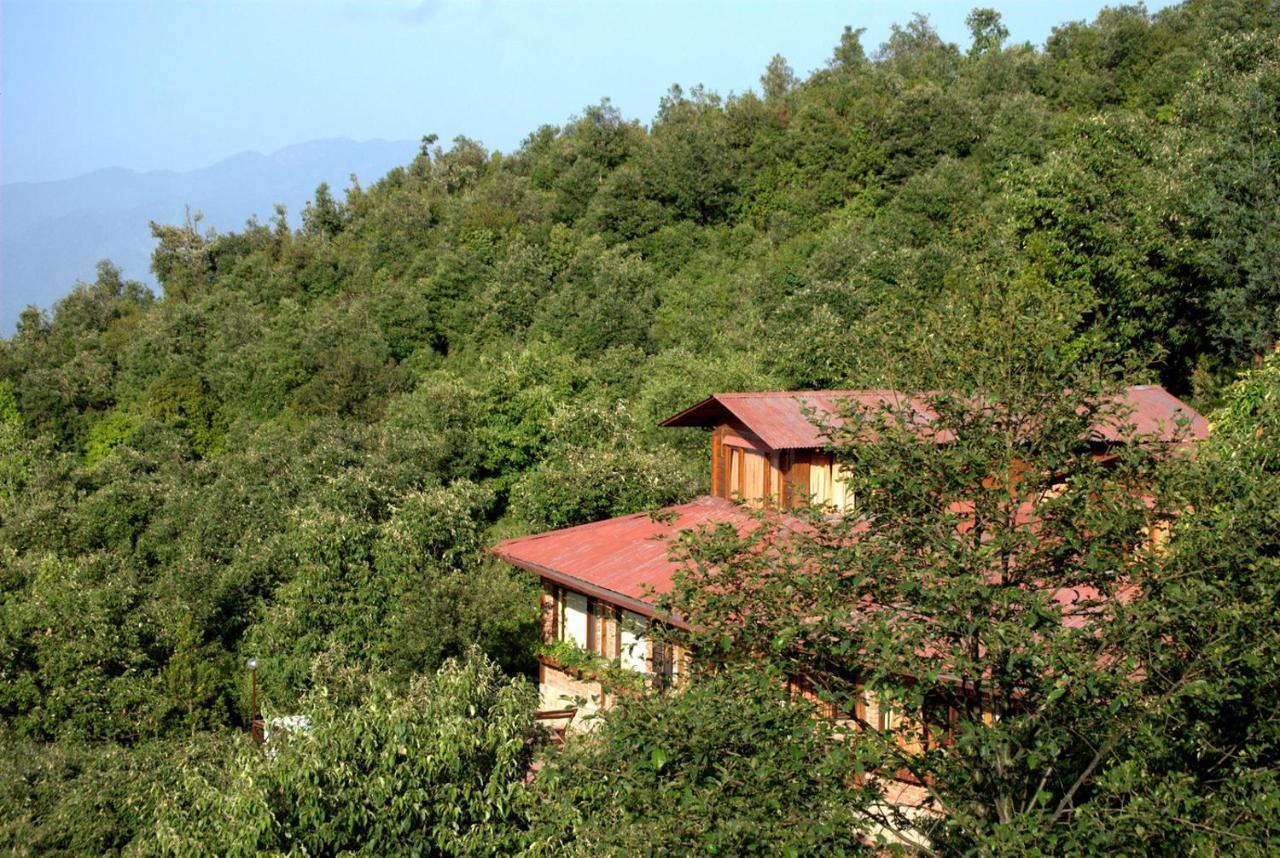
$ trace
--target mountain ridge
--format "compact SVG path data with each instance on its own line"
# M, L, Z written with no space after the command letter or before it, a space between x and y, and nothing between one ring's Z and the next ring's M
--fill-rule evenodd
M188 208L203 214L202 227L225 231L239 228L250 216L265 217L281 202L296 216L321 181L341 190L353 173L369 183L412 158L419 145L414 141L333 137L297 143L266 153L249 148L195 170L140 170L119 166L104 167L75 177L39 182L14 182L0 185L0 336L11 334L21 311L31 303L46 311L80 280L92 280L97 262L108 258L129 278L155 285L148 266L153 241L148 223L182 221Z

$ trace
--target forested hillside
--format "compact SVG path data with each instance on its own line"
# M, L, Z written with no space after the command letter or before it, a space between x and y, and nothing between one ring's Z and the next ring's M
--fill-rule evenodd
M972 12L970 45L949 45L917 17L873 50L846 28L825 66L804 78L775 56L756 91L727 95L673 86L649 123L619 115L607 100L501 154L463 137L444 147L427 135L417 158L367 187L319 188L294 231L284 217L215 235L192 223L155 226L157 296L102 263L96 282L79 285L46 316L28 309L0 353L0 842L23 853L184 852L191 831L250 810L195 783L242 744L250 706L245 658L257 657L260 704L268 716L314 710L355 735L392 736L425 755L465 744L489 781L458 780L456 808L425 808L413 824L438 832L423 849L470 855L556 842L514 795L527 761L516 713L533 705L524 684L537 644L537 586L482 552L496 538L658 507L706 490L706 436L655 424L715 390L878 387L901 381L902 356L950 347L925 317L1011 287L1050 297L1072 323L1052 348L1166 387L1209 413L1224 401L1240 372L1261 365L1280 331L1280 10L1272 0L1192 0L1149 16L1140 6L1105 10L1094 22L1061 25L1043 47L1009 44L997 13ZM300 786L277 768L270 806L323 817L351 784ZM353 846L336 833L361 830L354 810L318 841L270 846L322 854ZM211 852L250 850L205 830ZM481 711L511 735L466 723ZM164 802L180 788L201 798L189 806ZM439 688L472 707L441 710ZM772 720L761 735L801 730ZM386 761L360 757L373 778ZM799 801L828 802L820 787Z

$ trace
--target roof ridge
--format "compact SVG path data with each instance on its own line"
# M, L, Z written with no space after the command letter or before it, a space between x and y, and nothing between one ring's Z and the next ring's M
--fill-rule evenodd
M873 395L894 394L908 397L939 393L935 390L907 391L896 388L858 388L856 389L786 390L741 391L721 391L713 393L709 398L730 397L777 397ZM1158 384L1126 385L1125 390L1156 390L1167 393L1167 389Z
M630 519L649 518L656 514L661 514L695 506L717 506L733 502L713 495L700 495L684 503L672 504L653 510L647 510L599 519L594 521L518 536L514 536L494 544L491 549L497 550L503 545L514 542L536 540L569 531L582 530Z
M889 394L912 395L893 388L867 388L863 389L852 389L838 390L834 389L814 390L781 390L759 391L729 391L713 393L711 398L728 397L785 397L818 396L842 396L876 394Z
M648 511L639 512L605 518L570 526L551 529L519 536L514 536L494 544L493 548L496 549L503 545L511 542L520 541L534 540L565 532L590 528L607 523L649 515Z

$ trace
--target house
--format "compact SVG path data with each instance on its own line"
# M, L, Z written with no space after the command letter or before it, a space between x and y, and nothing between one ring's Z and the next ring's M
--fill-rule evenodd
M654 598L670 591L678 565L669 555L669 541L680 532L725 523L741 531L762 526L790 527L798 523L784 510L810 500L844 510L851 502L825 435L853 405L870 408L892 402L916 410L923 426L930 418L929 404L889 391L845 391L718 393L663 421L662 427L699 427L710 430L711 495L653 513L641 513L504 541L492 550L505 561L538 575L542 583L542 635L549 652L573 648L644 674L657 683L674 682L687 667L689 654L649 633L655 618ZM1121 396L1131 411L1128 421L1136 432L1168 441L1206 438L1209 426L1201 415L1158 386L1129 387ZM587 701L578 713L579 720L611 702L608 690L551 654L540 658L539 678L542 708L561 709L576 700ZM1125 439L1121 427L1097 426L1091 439L1099 456ZM894 713L875 711L874 701L858 717L889 730L896 725ZM778 508L767 524L750 510L752 506ZM681 625L678 616L664 621Z

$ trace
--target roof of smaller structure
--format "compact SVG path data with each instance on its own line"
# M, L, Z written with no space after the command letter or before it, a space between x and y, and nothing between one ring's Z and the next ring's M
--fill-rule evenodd
M669 507L654 513L639 513L503 541L491 549L499 558L563 585L645 615L653 615L653 596L668 593L679 564L669 557L670 539L682 531L728 523L744 533L757 526L761 520L748 509L718 497L700 497L687 503ZM777 516L789 522L791 516Z
M928 425L935 416L927 401L929 394L911 396L892 390L830 390L717 393L660 423L663 427L715 426L730 417L735 418L769 447L776 450L820 448L830 443L824 431L840 427L842 413L852 405L872 409L888 404L909 406L922 426ZM1121 396L1133 412L1127 419L1139 435L1153 435L1163 440L1177 438L1179 418L1188 420L1187 439L1200 441L1208 435L1208 423L1198 412L1159 386L1133 386ZM1116 442L1134 434L1122 426L1102 425L1095 429L1103 441Z
M1164 440L1173 440L1178 434L1179 421L1187 421L1185 440L1205 440L1210 432L1207 419L1189 405L1157 385L1141 385L1127 388L1124 395L1125 404L1133 410L1127 418L1137 435L1152 435ZM1127 432L1116 426L1103 425L1095 428L1106 441L1123 441Z

